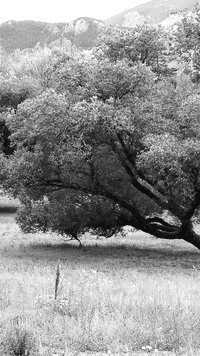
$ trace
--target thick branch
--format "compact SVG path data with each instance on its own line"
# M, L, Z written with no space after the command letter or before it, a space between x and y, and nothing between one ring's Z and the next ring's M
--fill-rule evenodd
M127 174L129 175L132 185L142 193L151 199L157 204L164 209L168 210L173 214L176 216L181 217L185 212L181 209L179 205L178 205L174 202L170 204L165 197L160 194L162 193L157 192L154 187L153 187L147 182L138 177L138 172L136 175L133 170L133 169L136 170L135 164L132 160L130 156L129 152L121 136L122 135L117 134L118 139L121 145L125 159L121 155L118 148L114 142L113 143L113 147L115 151L118 155L120 159L120 161L124 168ZM132 169L127 162L127 161L132 165Z
M151 223L151 227L153 227L160 231L169 232L171 232L176 233L180 231L180 228L175 226L175 227L166 226L159 224L155 223Z
M92 184L88 187L81 186L76 183L70 182L62 182L61 180L57 179L52 179L38 178L41 187L51 187L53 191L54 190L61 189L68 189L82 192L86 194L91 194L94 196L101 196L113 201L114 202L118 204L123 208L131 212L134 217L141 222L141 223L145 221L145 220L134 206L126 201L121 197L120 197L114 193L109 191L107 188L100 183L96 181L96 185L92 187ZM36 187L39 185L36 183L30 183L29 182L28 187L33 188L34 186Z
M198 208L200 204L200 190L198 190L195 195L195 197L190 209L189 209L185 215L184 214L183 220L186 220L187 221L191 219L196 209L198 209Z
M147 222L152 223L157 223L155 222L162 224L164 226L170 227L174 228L178 226L174 225L173 225L167 222L161 218L156 216L155 217L149 218L146 219Z
M119 220L113 228L113 232L117 231L118 227L121 227L127 224L131 225L136 228L141 230L158 238L171 240L178 239L182 239L192 244L200 250L200 236L193 231L192 226L190 222L186 221L180 226L172 225L166 222L161 218L157 217L144 219L146 218L142 217L138 210L129 203L125 201L121 198L115 195L115 193L108 191L105 186L104 188L100 183L99 190L93 190L90 186L90 188L85 187L81 187L74 183L64 183L58 180L53 180L43 179L43 184L40 179L40 182L43 186L52 187L52 189L68 189L83 192L87 194L90 194L107 198L114 202L131 213L130 217L124 218L126 217L119 218ZM34 186L37 187L37 182Z

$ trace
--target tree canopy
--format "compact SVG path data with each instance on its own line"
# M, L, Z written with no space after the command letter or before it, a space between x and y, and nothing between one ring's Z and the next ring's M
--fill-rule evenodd
M138 25L133 28L119 29L121 28L108 29L105 34L102 38L100 42L101 53L106 57L112 62L119 60L126 59L132 63L136 63L140 62L147 65L159 77L168 75L172 72L168 66L167 45L167 35L165 31L160 27L156 27L147 23L142 25Z
M107 53L100 56L98 50L92 53L78 54L72 58L66 54L59 54L41 74L39 91L18 103L16 110L6 114L6 123L11 133L10 139L16 150L12 156L1 155L1 178L5 189L11 194L20 198L21 204L18 214L17 220L24 231L53 231L78 239L84 232L89 231L109 237L127 225L164 239L183 239L200 248L200 238L193 229L194 218L198 213L200 201L199 171L200 131L200 99L197 86L193 85L189 77L184 77L175 88L166 75L159 79L152 61L131 58L126 55L117 55L114 61ZM163 210L172 218L171 223L162 217ZM119 43L122 49L122 44L120 36ZM117 42L114 38L114 48Z

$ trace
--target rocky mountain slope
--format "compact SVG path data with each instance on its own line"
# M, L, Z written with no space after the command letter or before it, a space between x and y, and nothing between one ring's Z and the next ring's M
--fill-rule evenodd
M107 24L114 26L132 27L136 25L136 24L140 24L146 22L146 21L152 24L156 24L160 23L170 16L173 13L181 11L187 8L188 10L192 9L195 4L198 3L200 4L200 0L152 0L144 4L138 6L132 9L129 9L120 14L117 15L107 20Z

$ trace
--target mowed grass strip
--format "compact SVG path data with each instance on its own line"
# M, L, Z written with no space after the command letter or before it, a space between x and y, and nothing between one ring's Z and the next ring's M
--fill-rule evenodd
M135 353L155 352L159 355L169 353L185 352L185 355L192 355L200 351L200 265L199 252L193 247L183 242L175 242L161 241L140 232L128 233L126 237L117 236L107 240L103 239L96 239L85 236L83 240L84 248L79 248L76 242L67 242L61 237L52 234L23 234L16 225L12 216L3 216L1 221L0 242L0 308L1 318L0 339L4 342L13 330L25 330L33 335L38 344L38 349L41 355L50 355L67 353L104 353L119 354L126 353L131 355ZM61 267L61 275L58 291L58 299L54 301L54 293L57 263L59 258Z

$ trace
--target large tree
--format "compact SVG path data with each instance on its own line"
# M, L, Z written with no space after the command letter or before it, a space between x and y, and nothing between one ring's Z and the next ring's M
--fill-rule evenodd
M198 210L200 202L199 170L200 136L200 99L193 87L180 83L176 89L167 81L157 83L151 70L143 64L135 64L123 60L111 65L109 61L98 61L94 59L75 61L73 65L68 57L63 67L63 61L56 67L59 83L54 82L51 74L52 85L35 98L26 100L18 106L16 113L8 116L7 123L12 133L11 138L17 149L13 157L6 161L2 156L1 170L5 188L15 196L20 198L22 205L17 219L24 231L50 230L76 238L88 230L109 236L125 226L129 225L160 238L169 239L182 239L200 248L200 237L193 231L193 219ZM162 218L160 212L166 210L173 218L174 223L170 223ZM77 66L76 76L74 79L74 66Z

